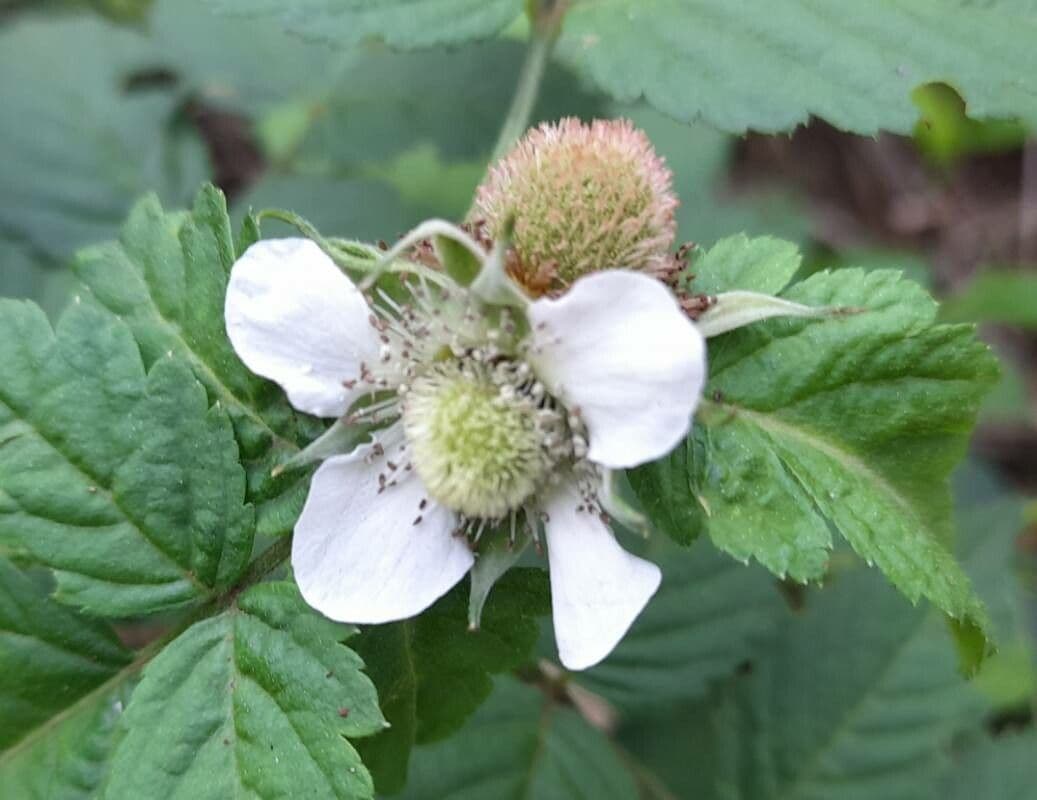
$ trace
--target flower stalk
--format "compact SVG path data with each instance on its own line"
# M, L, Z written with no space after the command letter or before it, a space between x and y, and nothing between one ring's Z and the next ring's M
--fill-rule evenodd
M569 4L568 0L528 0L526 9L531 25L530 39L525 60L522 66L516 90L493 152L491 163L496 161L508 152L528 128L549 58L561 29L564 16Z

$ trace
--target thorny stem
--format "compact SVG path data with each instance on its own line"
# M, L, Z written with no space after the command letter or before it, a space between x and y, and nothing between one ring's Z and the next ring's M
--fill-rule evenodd
M548 60L561 29L562 22L570 0L527 0L527 14L531 21L531 36L525 60L521 69L518 84L491 159L491 164L503 156L522 135L528 126L539 91Z

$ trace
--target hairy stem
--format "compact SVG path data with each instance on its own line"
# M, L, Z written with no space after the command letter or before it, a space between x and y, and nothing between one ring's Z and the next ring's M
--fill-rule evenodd
M568 0L528 0L527 13L531 21L531 35L527 52L519 77L518 84L491 159L491 163L503 156L522 135L528 127L548 61L561 28L563 18L568 6Z
M259 582L286 562L291 552L292 536L281 536L250 563L245 573L228 592L213 601L218 611L232 604L238 595L246 589Z

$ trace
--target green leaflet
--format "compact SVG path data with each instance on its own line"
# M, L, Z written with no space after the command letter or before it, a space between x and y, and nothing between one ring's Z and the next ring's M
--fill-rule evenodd
M1007 732L996 738L981 734L977 741L970 743L970 747L959 755L959 760L942 785L928 796L926 800L972 800L977 797L986 800L1025 800L1032 797L1037 783L1037 734L1032 729L1022 733Z
M0 677L0 750L6 749L27 735L36 727L107 680L130 661L130 655L119 643L111 629L105 624L87 619L50 600L45 591L5 559L0 557Z
M558 47L561 57L615 97L625 102L643 96L660 110L687 122L701 118L721 129L740 134L749 129L771 132L790 129L816 115L845 130L874 135L880 129L908 133L919 116L910 95L918 85L939 80L954 85L966 99L972 116L1037 118L1037 57L1031 45L1037 32L1037 17L997 3L949 3L944 0L875 0L866 4L850 0L776 0L764 9L746 0L611 0L574 4L566 19Z
M106 312L77 302L71 306L53 332L43 313L31 304L5 300L0 305L0 541L57 570L58 596L97 614L117 616L146 613L204 596L214 587L228 586L242 571L250 553L253 533L252 510L243 504L245 484L229 419L219 408L210 410L204 391L181 362L166 358L156 362L147 376L127 326Z
M192 213L165 213L155 197L144 198L130 213L119 242L90 247L77 255L74 271L90 292L82 299L96 301L117 315L130 327L146 366L168 355L188 365L207 390L209 400L230 417L239 442L248 480L248 497L257 507L257 532L268 535L289 532L305 498L306 475L292 474L273 479L271 469L297 452L300 443L315 437L321 427L313 420L295 414L277 387L251 374L234 353L225 331L223 307L229 271L238 253L222 193L210 185L200 191Z
M374 796L370 776L346 737L368 736L384 726L373 685L361 671L362 661L340 642L354 634L356 629L330 622L309 609L291 583L267 583L246 590L226 612L193 625L149 663L121 721L125 734L117 746L103 794L106 800L136 800L143 797L188 797L197 799L309 797L350 799Z
M694 254L688 270L690 277L684 280L684 285L696 293L714 295L725 291L745 290L774 295L779 294L790 282L799 270L802 259L797 247L792 243L767 236L749 238L742 233L721 240L705 252Z
M489 675L517 668L528 661L539 636L538 617L548 612L547 578L541 570L512 570L497 583L484 611L479 631L468 630L466 583L458 587L420 616L405 622L366 628L354 645L366 662L376 683L382 708L392 727L359 746L365 762L373 773L380 793L401 790L407 777L407 765L413 744L436 741L453 734L490 694L493 685Z
M0 756L0 780L5 796L22 800L95 800L108 770L109 759L115 742L117 723L131 692L131 684L122 682L128 679L131 670L125 670L110 684L106 684L52 719L52 723L43 736L28 739Z
M985 703L955 668L955 654L934 611L906 605L880 577L851 560L841 559L827 586L805 592L803 611L786 617L769 649L727 686L703 701L636 720L620 732L620 739L666 781L668 789L680 797L723 797L735 800L915 800L943 796L931 793L946 766L945 750L957 733L975 726ZM1004 577L1018 531L1018 504L998 493L984 473L971 468L958 475L959 496L968 510L959 516L960 545L958 554L983 597L996 612L1013 586ZM997 612L1000 631L1007 621ZM967 796L987 797L981 791Z
M588 671L570 676L571 681L604 697L627 714L637 715L672 708L672 703L697 698L706 692L710 682L726 677L761 650L761 643L771 641L786 611L770 575L757 567L747 567L703 544L689 551L669 546L656 559L663 569L663 581L657 594L612 654L600 665Z
M686 509L688 533L703 525L716 545L740 559L755 558L777 574L803 581L823 576L834 529L865 559L876 564L912 601L924 596L967 627L987 630L986 614L946 547L950 539L950 501L945 479L962 454L980 400L997 377L996 363L968 326L935 324L935 304L919 286L900 279L896 272L846 269L815 275L781 293L783 297L805 305L859 307L863 312L825 321L774 320L732 332L710 342L710 380L692 436L668 458L631 472L632 484L658 526L680 540L688 538L662 510L668 506ZM798 264L777 243L740 238L725 241L692 265L695 290L746 289L772 292L793 275ZM760 259L749 270L745 253Z
M38 303L52 319L56 318L67 303L74 283L71 274L21 243L5 239L0 233L0 296L31 299Z
M523 47L518 42L502 39L467 46L457 50L436 49L417 53L397 53L381 50L363 51L321 100L317 124L311 125L294 157L304 169L307 161L328 164L332 169L376 177L405 165L394 164L395 160L430 142L445 162L475 161L481 169L492 149L523 60ZM569 69L551 70L545 77L532 120L554 120L569 113L590 118L604 115L600 95L587 93ZM440 217L448 213L431 194L422 199L431 206L427 216ZM405 180L394 181L403 194L417 191L410 173ZM464 106L464 125L458 125L458 103ZM341 231L325 231L353 236L359 233L351 228ZM482 170L476 168L468 176L478 182ZM466 201L470 202L475 182L468 186Z
M496 800L632 800L639 797L632 778L605 737L569 708L562 707L541 691L508 678L497 679L493 695L457 735L446 741L416 750L407 788L400 797L404 800L480 800L487 797Z
M289 34L275 17L237 18L215 13L211 0L154 0L148 25L154 60L175 71L183 83L182 91L198 94L224 108L229 107L258 119L265 113L279 111L288 100L317 99L355 58L354 54L334 50ZM277 205L289 205L282 200Z
M0 149L5 154L0 164L0 228L25 239L50 256L64 260L80 245L112 237L135 198L146 191L157 191L164 199L183 203L208 173L206 156L199 137L190 127L173 125L177 98L169 89L155 88L126 92L123 85L133 71L153 66L150 43L143 36L95 19L20 20L0 31L0 98ZM54 53L76 52L75 60L55 58Z
M364 0L300 0L288 6L278 0L208 0L216 9L236 15L275 17L286 29L309 39L316 39L342 46L354 46L376 36L395 48L414 48L440 44L456 44L470 39L490 37L519 16L522 6L515 0L383 0L374 4Z
M951 645L936 617L922 608L909 609L875 574L857 568L808 598L807 610L781 630L771 654L753 665L752 671L713 695L708 705L689 706L677 714L686 731L680 736L650 730L657 721L647 720L620 736L663 776L680 797L730 797L739 800L844 800L870 798L913 800L924 796L941 762L942 751L956 731L975 723L980 704L956 669Z

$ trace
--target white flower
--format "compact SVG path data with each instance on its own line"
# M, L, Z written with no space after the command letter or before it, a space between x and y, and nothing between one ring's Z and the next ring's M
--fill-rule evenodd
M609 470L634 466L663 456L686 436L705 378L705 341L662 283L630 271L602 271L578 280L562 298L535 300L522 311L483 305L441 276L417 286L413 300L402 306L380 291L366 297L314 242L298 238L255 243L233 266L226 302L227 328L234 347L249 369L280 384L295 408L311 414L382 425L369 444L325 460L316 473L293 539L292 566L303 597L326 616L349 623L381 623L415 616L456 584L474 565L473 543L486 531L514 536L517 525L546 538L555 629L561 661L571 670L591 667L611 651L660 585L659 568L622 550L607 524L608 494L600 483Z

